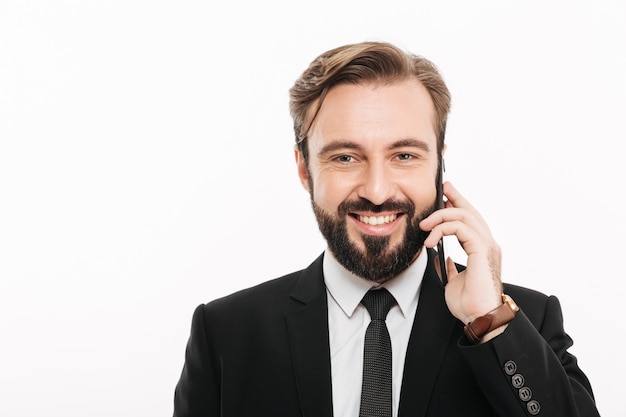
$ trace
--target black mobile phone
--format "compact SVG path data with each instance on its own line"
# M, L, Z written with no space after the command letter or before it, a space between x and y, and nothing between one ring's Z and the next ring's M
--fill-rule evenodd
M443 174L445 171L445 164L444 160L441 155L439 158L439 168L437 176L437 209L441 209L445 207L444 201L443 186ZM440 268L441 277L444 287L447 285L448 281L446 266L446 260L444 250L443 236L437 244L437 249Z

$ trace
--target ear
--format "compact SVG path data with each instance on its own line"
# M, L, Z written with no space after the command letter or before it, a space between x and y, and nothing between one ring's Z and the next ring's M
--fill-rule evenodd
M306 191L310 192L309 185L309 175L305 160L297 145L294 148L294 153L297 166L298 173L301 183L303 187Z

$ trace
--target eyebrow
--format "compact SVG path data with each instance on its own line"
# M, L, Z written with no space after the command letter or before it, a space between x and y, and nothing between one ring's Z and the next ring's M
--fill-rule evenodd
M410 138L405 138L407 139L402 139L395 142L391 144L388 148L390 150L397 148L406 147L413 147L418 148L426 152L432 151L429 145L426 141L420 139Z
M346 140L338 140L325 145L318 153L319 156L335 151L345 149L360 150L364 149L361 145L355 142ZM404 147L413 147L418 148L426 152L430 152L431 149L427 142L420 139L410 138L405 138L397 141L388 146L387 150L391 150Z
M341 141L335 141L330 143L326 145L318 152L318 156L320 156L332 152L342 149L346 149L361 150L362 146L355 142L349 141L339 140Z

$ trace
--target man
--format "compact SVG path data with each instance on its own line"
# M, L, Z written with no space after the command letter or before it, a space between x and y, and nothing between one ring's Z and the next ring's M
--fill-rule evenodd
M367 42L333 49L315 59L290 90L296 140L295 158L301 183L308 192L321 231L329 248L306 269L197 307L193 318L185 365L175 393L174 416L392 416L598 416L590 384L567 349L573 344L563 329L559 300L524 288L500 283L500 250L481 216L450 183L444 184L445 206L437 210L437 187L451 96L435 67L428 61L385 43ZM443 236L456 236L468 256L465 269L448 259L446 263L448 283L443 285L435 247ZM390 310L381 317L370 306L370 295L383 297ZM370 321L378 330L377 336L369 336ZM385 353L374 359L371 346Z

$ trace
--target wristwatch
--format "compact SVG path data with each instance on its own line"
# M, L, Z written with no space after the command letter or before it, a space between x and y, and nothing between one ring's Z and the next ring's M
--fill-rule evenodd
M519 308L509 295L502 294L502 300L503 304L488 313L487 314L477 318L464 327L464 332L469 341L473 344L475 344L479 342L481 338L491 331L512 321L519 309Z

